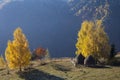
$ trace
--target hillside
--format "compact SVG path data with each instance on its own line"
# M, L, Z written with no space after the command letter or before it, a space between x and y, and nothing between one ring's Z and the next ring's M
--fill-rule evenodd
M120 67L116 67L108 66L101 68L93 68L85 67L81 66L77 68L74 67L72 63L71 63L69 58L65 58L61 59L55 59L50 62L48 62L48 63L44 65L40 65L39 62L40 61L33 61L32 64L33 62L33 67L30 72L16 73L16 70L11 71L9 75L6 74L6 70L2 70L1 68L0 73L0 80L119 80L120 78Z

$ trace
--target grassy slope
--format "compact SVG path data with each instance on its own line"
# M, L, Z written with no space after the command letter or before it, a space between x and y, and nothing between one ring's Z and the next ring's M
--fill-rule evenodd
M120 67L116 67L102 68L94 68L82 67L84 66L77 68L75 68L72 63L68 60L64 60L64 59L62 60L49 62L48 64L44 65L39 65L37 64L40 62L35 62L33 63L38 65L35 66L33 67L35 68L30 71L32 72L26 72L19 74L17 74L13 71L12 70L10 75L8 75L6 74L6 70L0 70L0 80L120 80Z

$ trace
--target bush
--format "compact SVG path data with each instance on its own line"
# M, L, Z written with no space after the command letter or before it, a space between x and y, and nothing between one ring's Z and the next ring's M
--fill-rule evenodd
M108 61L108 65L116 66L120 66L120 62L117 58L113 58Z

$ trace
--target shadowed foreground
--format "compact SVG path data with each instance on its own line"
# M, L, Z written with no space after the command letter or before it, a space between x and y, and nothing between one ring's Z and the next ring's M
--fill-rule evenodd
M27 72L16 73L20 76L19 77L25 80L65 80L63 78L57 77L53 75L51 75L48 73L43 72L37 69L32 69L31 71Z
M16 70L11 71L9 75L6 74L6 70L2 70L1 68L0 73L0 80L120 80L120 67L118 66L115 67L111 66L100 67L102 66L94 67L91 68L89 67L80 66L78 67L76 69L70 61L70 59L60 59L62 60L52 61L44 65L39 65L39 60L38 62L34 61L32 62L34 65L30 72L25 71L21 73L16 73Z

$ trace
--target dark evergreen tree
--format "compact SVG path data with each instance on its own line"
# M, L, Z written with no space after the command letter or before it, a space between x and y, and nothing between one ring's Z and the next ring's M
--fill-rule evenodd
M110 57L110 59L114 57L116 53L115 45L113 43L111 46Z

